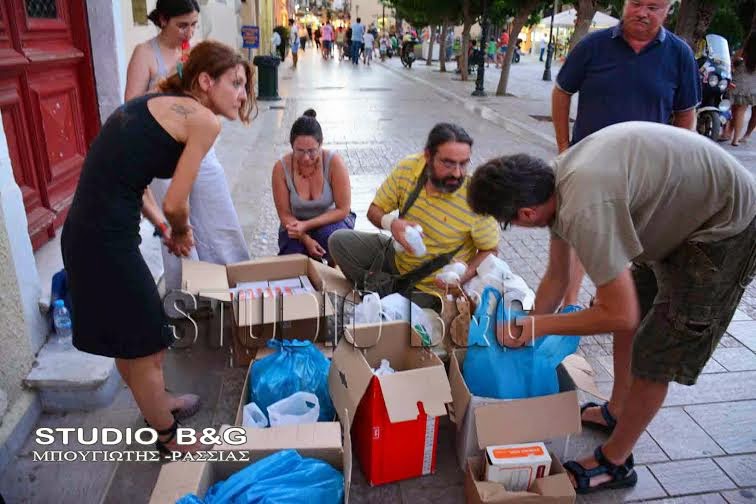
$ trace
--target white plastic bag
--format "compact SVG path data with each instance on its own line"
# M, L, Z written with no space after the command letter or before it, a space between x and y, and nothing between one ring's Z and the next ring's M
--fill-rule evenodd
M392 367L391 369L390 362L386 359L382 359L379 367L372 372L376 376L381 376L393 374L396 372Z
M432 328L427 316L419 306L400 294L396 293L387 296L381 299L381 311L385 319L391 321L403 320L409 322L415 330L422 334L430 335Z
M268 421L261 409L253 402L244 406L243 411L243 426L247 427L266 428L268 425Z
M492 254L490 254L485 258L477 268L477 274L483 277L490 275L504 279L508 279L512 274L511 268L509 266L505 261Z
M363 299L362 303L356 306L354 310L354 323L378 323L381 319L381 300L377 293L368 293Z
M267 409L271 427L283 425L303 424L316 423L320 412L320 406L318 398L315 394L299 391L277 402L270 405Z

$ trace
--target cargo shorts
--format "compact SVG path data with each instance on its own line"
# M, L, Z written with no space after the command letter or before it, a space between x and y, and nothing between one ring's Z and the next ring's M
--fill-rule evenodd
M633 339L632 372L635 377L666 383L673 381L686 385L693 385L727 329L746 287L753 279L756 272L756 218L740 234L720 241L708 243L689 241L677 248L663 261L646 264L633 264L632 272L641 310L641 323Z

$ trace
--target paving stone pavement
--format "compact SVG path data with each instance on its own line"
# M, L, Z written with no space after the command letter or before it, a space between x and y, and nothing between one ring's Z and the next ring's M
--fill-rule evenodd
M515 97L485 99L486 106L497 109L496 115L462 103L471 85L459 83L423 67L422 62L403 74L396 61L357 68L348 63L324 62L308 51L295 72L286 61L279 70L282 102L258 102L259 114L250 128L226 122L216 149L226 171L241 223L254 257L277 253L276 233L278 224L270 189L270 172L275 161L289 149L288 134L292 122L307 108L315 108L325 133L325 147L338 150L350 170L357 229L372 230L364 215L377 187L397 160L408 154L421 151L427 133L436 121L461 123L475 139L473 165L494 155L522 151L549 158L554 148L533 139L532 129L548 136L550 126L529 124L520 130L515 127L525 114L548 114L545 86L528 62L512 69ZM581 497L578 502L593 503L636 501L675 503L739 503L756 501L756 320L756 297L753 284L740 310L696 387L672 386L665 406L636 446L639 480L636 488ZM8 503L146 503L159 471L159 464L126 462L61 464L34 462L32 451L41 449L30 437L18 457L0 477L0 491ZM189 349L168 351L165 366L169 390L200 393L205 403L201 412L185 423L190 427L214 427L233 422L246 370L229 367L228 354L201 341ZM351 495L351 503L463 503L463 476L456 466L453 425L444 419L439 434L437 474L418 479L371 489L355 464ZM499 249L501 255L534 289L546 267L548 231L515 229L504 232ZM123 386L113 405L90 413L43 414L38 426L141 427L143 421L129 390ZM579 352L593 364L601 390L610 391L613 378L611 336L597 335L583 338ZM589 453L605 439L603 435L587 431L573 437L571 451L578 457ZM593 288L586 279L580 301L589 300ZM501 116L512 119L502 127ZM581 392L584 401L592 398Z

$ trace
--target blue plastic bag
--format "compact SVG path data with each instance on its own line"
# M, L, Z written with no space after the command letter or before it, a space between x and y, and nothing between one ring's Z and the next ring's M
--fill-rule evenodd
M303 502L310 504L339 504L344 500L343 475L324 461L301 457L295 450L285 450L276 453L244 468L224 481L215 484L209 488L203 500L190 493L178 500L176 504L299 504Z
M267 346L278 349L275 353L254 362L251 368L251 382L249 402L255 402L267 417L267 408L272 404L301 391L314 393L317 397L320 405L319 421L332 421L336 413L328 391L328 376L331 362L310 341L288 340L270 340Z
M481 332L472 321L468 341L470 346L465 357L463 376L470 391L475 396L500 399L519 399L559 393L559 385L556 369L563 359L576 351L579 344L579 337L550 335L536 339L534 345L513 349L501 346L495 336L495 327L486 332L483 337ZM507 322L514 317L525 315L525 312L509 310L499 294L495 320ZM485 310L486 288L483 293L476 317L482 306ZM491 317L490 314L481 313L482 317Z

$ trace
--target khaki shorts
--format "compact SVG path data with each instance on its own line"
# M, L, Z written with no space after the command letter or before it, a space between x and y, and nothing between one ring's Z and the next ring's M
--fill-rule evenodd
M733 237L713 243L686 242L663 261L647 265L633 264L632 272L641 308L642 320L633 343L632 370L633 376L660 382L674 381L686 385L693 385L727 329L746 287L753 279L756 272L756 218L744 231Z

